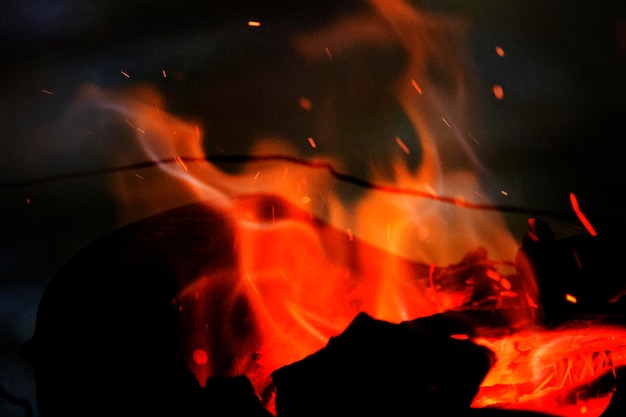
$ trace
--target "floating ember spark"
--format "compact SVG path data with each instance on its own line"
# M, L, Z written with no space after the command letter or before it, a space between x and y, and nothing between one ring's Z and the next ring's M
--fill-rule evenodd
M492 89L494 95L498 100L502 100L504 96L504 92L502 86L498 84L495 84Z
M315 149L317 147L315 142L313 138L312 137L308 137L308 141L311 147Z
M49 90L43 89L41 90L39 90L43 93L49 95L53 95L53 92Z
M120 71L122 75L126 77L126 78L130 78L130 75L124 71Z
M196 364L201 365L199 366L206 365L208 362L208 355L206 351L202 349L195 349L193 353L193 359Z
M187 166L181 157L182 156L176 156L175 161L176 159L177 164L184 170L188 172L189 170Z
M410 151L407 145L398 137L396 137L396 142L400 147L407 155L410 154Z
M418 93L418 94L422 95L423 92L421 88L417 83L416 81L412 79L411 82L411 84Z
M299 106L303 109L307 111L309 111L311 110L313 105L312 101L304 97L301 97L299 100Z
M472 134L468 133L467 134L476 144L480 146L481 144Z
M583 225L590 235L595 236L597 235L597 233L587 218L584 214L580 209L577 198L574 193L570 193L569 195L572 207L575 213Z
M496 46L495 49L496 54L501 57L504 57L505 55L505 53L502 47L498 46Z
M259 27L261 26L261 22L257 21L252 21L252 20L247 22L248 26L253 27Z

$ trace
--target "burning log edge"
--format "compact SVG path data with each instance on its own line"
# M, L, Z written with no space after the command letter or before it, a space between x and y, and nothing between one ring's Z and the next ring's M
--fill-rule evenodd
M278 417L294 417L367 414L397 416L430 416L448 414L463 416L540 416L548 414L496 408L471 408L472 401L494 361L494 352L473 342L477 323L489 327L487 320L499 317L492 311L452 311L397 324L377 320L364 313L358 314L343 333L330 339L326 347L297 362L275 370L271 375L273 382L259 399L246 375L209 377L203 389L178 357L176 341L176 314L170 302L181 277L191 280L208 261L214 267L227 267L233 263L228 220L199 203L144 219L103 236L76 255L51 282L40 303L34 337L23 349L34 365L40 417L100 415L132 416L153 414L179 416L224 415L271 417L268 407L273 402ZM546 224L533 218L516 260L521 274L535 274L545 324L555 327L572 320L602 317L624 324L624 290L609 283L605 256L622 250L622 245L611 246L597 239L554 240ZM609 383L603 375L596 383L615 394L602 417L622 416L626 411L625 367L618 367ZM563 304L564 292L576 296L579 303ZM461 333L469 336L465 341L450 336ZM599 278L607 281L597 288ZM168 261L175 260L176 271Z

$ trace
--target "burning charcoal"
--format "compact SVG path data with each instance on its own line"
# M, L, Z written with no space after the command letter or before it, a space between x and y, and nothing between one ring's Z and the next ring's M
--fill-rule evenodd
M605 320L626 321L626 282L616 274L615 267L623 257L626 247L624 237L609 235L581 235L554 240L554 234L546 223L537 219L530 219L527 231L516 257L517 268L522 282L536 282L537 287L532 292L536 292L541 309L542 319L547 326L556 326L575 319L598 318Z
M417 322L397 324L374 319L362 312L351 323L343 333L330 339L326 347L302 360L278 369L272 375L276 388L276 410L279 417L345 415L421 415L425 412L461 411L469 408L482 380L494 362L494 357L491 351L470 341L451 338L443 332L433 331L429 321L422 330Z

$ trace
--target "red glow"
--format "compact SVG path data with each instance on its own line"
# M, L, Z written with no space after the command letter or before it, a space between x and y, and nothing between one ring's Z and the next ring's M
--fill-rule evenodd
M580 209L577 198L574 193L570 193L569 195L572 207L574 211L583 225L590 235L595 236L597 235L597 233L589 221L584 214Z
M206 351L202 349L198 349L193 351L193 359L196 364L202 366L202 365L206 365L208 362L208 355Z

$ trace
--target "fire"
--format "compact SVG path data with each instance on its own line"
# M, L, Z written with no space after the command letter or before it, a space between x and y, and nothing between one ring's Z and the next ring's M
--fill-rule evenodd
M395 323L444 312L486 308L508 310L505 335L484 335L475 341L496 352L497 363L486 378L475 401L476 408L497 405L512 408L543 410L547 407L559 415L598 414L601 408L583 398L579 387L625 363L626 331L614 328L544 330L532 322L538 306L532 283L520 283L513 264L520 238L511 235L502 216L483 194L477 173L482 167L471 147L479 143L470 132L463 87L468 80L460 76L455 80L463 91L452 97L429 79L427 63L433 61L443 68L459 69L458 54L463 52L462 22L455 22L450 38L437 37L441 26L450 30L450 24L422 14L403 1L372 0L373 13L346 18L321 30L290 38L292 50L306 63L322 66L347 61L357 41L370 48L398 48L406 53L404 66L378 92L402 111L417 134L409 137L393 134L373 139L382 148L393 149L384 163L368 162L366 179L350 172L350 161L334 148L337 134L327 119L315 134L289 139L264 134L256 139L247 158L238 159L236 174L220 169L204 151L203 142L215 140L210 126L202 127L167 112L164 100L150 88L121 93L86 87L67 120L99 112L126 123L134 142L122 144L125 152L115 156L120 166L136 166L146 159L154 163L134 170L132 175L116 174L113 181L120 208L120 224L189 203L202 203L222 216L232 237L214 236L233 256L234 262L204 270L181 285L173 302L180 309L180 352L201 386L209 376L247 375L259 395L270 383L270 372L319 350L360 312ZM293 100L292 105L322 118L334 117L333 111L340 103L331 93ZM347 91L370 100L359 79ZM496 99L504 98L501 85L492 87ZM359 144L349 144L351 155L360 156ZM584 218L572 193L572 206L583 222ZM567 293L567 300L576 304L576 297ZM250 20L248 26L259 27L262 23ZM600 396L604 407L611 395ZM467 334L455 334L454 338L469 339ZM496 46L496 53L503 58L504 50Z

